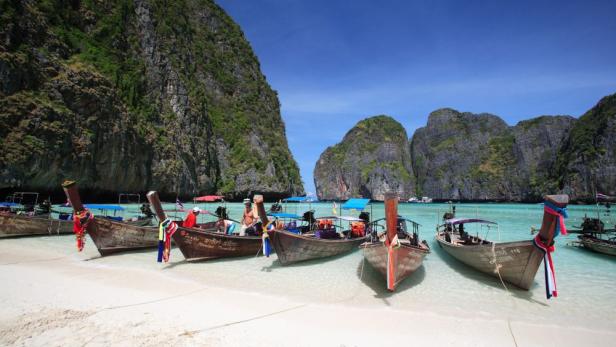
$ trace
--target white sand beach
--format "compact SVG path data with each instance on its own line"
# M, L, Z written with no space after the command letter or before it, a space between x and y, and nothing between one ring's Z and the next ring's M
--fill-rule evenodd
M48 245L43 241L32 241L25 239L4 240L0 245L0 274L3 284L0 290L0 345L37 346L100 346L109 345L146 346L164 344L178 346L374 346L401 345L446 346L614 346L616 332L609 329L594 329L582 326L528 323L510 316L499 319L471 312L462 315L458 312L432 312L429 306L418 311L397 309L395 305L356 305L352 298L335 302L322 302L290 296L271 295L265 290L254 291L231 282L220 285L200 276L194 277L182 272L124 266L119 262L101 262L91 244L88 252L79 254L69 249L70 237L63 237L67 246L57 247L55 242ZM201 263L199 271L208 272L208 263ZM153 251L147 253L148 259L155 255ZM410 295L408 291L398 295ZM174 256L181 257L178 251Z

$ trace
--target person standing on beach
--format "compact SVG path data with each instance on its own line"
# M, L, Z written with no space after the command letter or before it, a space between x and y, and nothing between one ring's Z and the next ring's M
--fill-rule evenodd
M187 213L185 220L183 222L182 226L186 228L194 228L197 224L197 217L201 211L200 208L195 206L194 208Z
M245 236L246 234L247 229L252 228L255 222L255 214L251 206L251 202L250 199L244 199L244 204L245 208L243 214L240 231L240 236Z

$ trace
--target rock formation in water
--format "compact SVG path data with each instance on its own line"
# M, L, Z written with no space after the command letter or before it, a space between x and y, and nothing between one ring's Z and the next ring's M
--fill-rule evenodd
M157 0L70 2L56 0L41 2L23 0L2 3L0 18L0 129L0 187L41 190L59 190L59 185L65 177L78 180L81 187L94 193L114 193L120 191L143 191L154 188L164 193L187 195L218 192L231 197L240 197L254 191L276 196L302 193L303 189L297 165L289 151L276 92L270 88L260 70L259 63L241 30L220 7L208 0L162 1Z
M505 197L511 192L510 182L505 177L509 178L509 173L506 169L513 157L511 144L512 140L507 124L499 117L489 114L479 114L461 113L452 109L439 109L429 115L427 126L416 130L411 143L411 150L413 165L417 178L419 195L429 196L436 199L487 199L492 194Z
M417 130L412 139L411 149L414 170L418 176L418 189L423 194L437 199L518 201L537 200L549 188L556 189L557 181L551 178L558 151L575 121L574 117L562 116L545 116L523 121L512 127L508 126L503 120L495 115L462 113L449 109L441 109L430 114L427 126Z
M391 188L400 192L403 199L410 195L427 196L440 200L507 201L539 201L545 193L566 192L575 200L592 200L596 191L610 195L616 194L616 94L603 98L593 109L578 119L568 116L543 116L519 122L514 126L509 126L496 115L463 113L447 108L432 112L425 127L417 129L412 138L409 152L399 148L408 142L404 139L389 141L385 136L390 130L367 136L361 122L347 134L341 143L328 149L321 155L314 174L318 197L322 199L344 199L362 196L380 200L384 191ZM395 150L388 156L373 153L384 145ZM372 119L373 123L398 124L390 118L378 117ZM374 167L394 167L396 161L400 169L375 171ZM379 124L376 129L386 129L386 125ZM401 127L394 133L399 134L404 131Z
M314 170L315 184L318 198L327 200L334 199L345 199L362 196L377 200L383 200L385 192L392 190L397 192L402 198L407 199L414 194L414 182L409 150L409 146L407 134L403 126L390 117L382 115L362 120L348 132L340 143L326 149L321 155Z

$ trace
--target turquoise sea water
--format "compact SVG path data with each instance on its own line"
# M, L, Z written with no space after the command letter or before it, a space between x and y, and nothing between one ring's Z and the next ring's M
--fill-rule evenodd
M420 237L428 241L432 251L426 258L423 266L392 293L386 292L384 279L364 262L360 251L333 258L306 262L284 267L277 262L275 254L268 258L262 256L188 263L177 249L173 249L170 264L155 263L156 254L155 250L129 253L100 258L89 239L84 252L76 255L73 236L10 239L1 242L22 243L37 247L52 248L101 266L128 267L161 271L166 275L218 286L318 303L338 303L344 305L385 306L395 309L458 315L464 317L494 318L537 323L592 327L612 331L616 329L616 258L590 252L566 244L576 239L574 235L557 237L554 257L559 297L546 301L541 267L530 292L510 287L506 291L499 280L480 273L458 262L440 249L434 239L436 225L449 207L445 204L399 204L399 213L420 223ZM530 226L540 227L544 206L537 204L457 204L457 217L477 217L499 222L499 228L489 230L488 239L495 241L531 239ZM597 207L575 205L568 208L567 226L580 225L583 215L597 216ZM287 212L300 214L309 208L315 209L317 216L332 215L332 203L288 205ZM241 219L242 204L230 202L227 206L232 219ZM381 218L384 214L383 203L374 203L372 207L372 219ZM601 216L608 225L616 224L616 210L608 217L602 207ZM466 231L485 237L486 230L467 225ZM217 204L199 205L213 211ZM131 205L128 209L136 211L139 206ZM357 216L358 212L342 213ZM164 207L171 209L175 207L171 204ZM187 209L193 205L185 204Z

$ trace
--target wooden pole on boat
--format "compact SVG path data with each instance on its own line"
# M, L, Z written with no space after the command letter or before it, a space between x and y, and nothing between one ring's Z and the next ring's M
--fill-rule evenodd
M543 221L539 233L541 239L545 244L549 246L553 243L554 236L554 232L557 222L559 224L558 217L550 214L544 211ZM569 201L569 197L565 193L560 195L545 195L544 200L549 202L554 205L560 208L565 208Z
M262 223L264 230L265 228L269 222L266 212L264 204L264 200L262 195L254 195L253 200L256 206L257 210L257 212Z
M163 209L157 192L155 191L151 191L147 194L147 198L150 204L157 216L157 217L161 223L166 219L166 215Z
M67 198L75 212L80 212L84 210L84 207L81 201L76 181L66 180L62 185L62 186Z
M397 218L398 194L390 192L385 194L385 212L387 232L387 237L385 243L387 247L393 240L397 233Z

